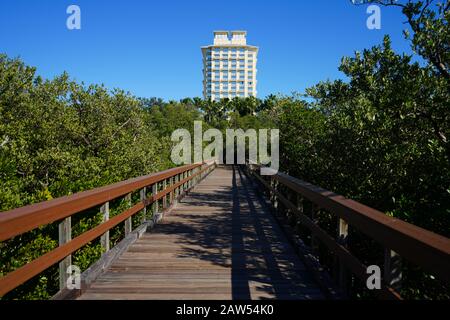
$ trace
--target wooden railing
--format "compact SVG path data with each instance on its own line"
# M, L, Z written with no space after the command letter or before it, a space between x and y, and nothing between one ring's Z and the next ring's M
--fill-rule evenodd
M346 243L349 232L349 226L357 230L380 244L384 247L384 262L382 278L382 286L380 290L374 290L380 298L402 299L398 292L401 282L401 258L408 260L434 275L438 279L450 285L450 239L392 217L367 206L283 173L279 172L271 176L263 176L259 174L261 166L253 163L247 163L247 169L263 186L269 194L271 202L276 211L284 213L294 220L293 225L300 225L309 230L310 234L310 243L308 247L317 263L319 254L319 242L323 245L334 258L333 274L335 283L341 288L344 294L348 291L349 279L349 272L365 284L368 277L367 268L350 250ZM323 211L331 213L336 220L335 234L331 235L318 225L319 214ZM309 201L308 207L304 204Z
M59 221L59 246L51 251L0 278L0 297L59 262L60 290L64 289L68 278L67 269L71 264L71 254L99 237L105 253L110 250L109 230L124 222L125 236L132 232L132 217L138 213L142 212L145 220L151 224L155 224L161 219L160 204L163 210L175 202L216 167L216 163L211 161L198 164L187 165L140 177L103 187L48 201L19 208L9 211L0 213L0 242L7 240L42 226ZM97 206L101 206L100 212L104 215L102 223L72 239L71 230L71 216ZM113 217L109 218L109 202L120 198L125 198L129 203L129 208ZM139 191L140 199L134 206L131 202L132 193ZM147 208L152 205L151 216L147 212ZM151 194L147 191L151 190Z

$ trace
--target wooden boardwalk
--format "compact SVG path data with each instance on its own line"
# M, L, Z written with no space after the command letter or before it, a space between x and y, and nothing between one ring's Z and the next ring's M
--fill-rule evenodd
M188 196L178 203L150 233L146 233L138 240L121 256L83 293L79 299L324 299L323 295L285 237L262 197L256 190L251 181L236 167L219 167L191 191Z

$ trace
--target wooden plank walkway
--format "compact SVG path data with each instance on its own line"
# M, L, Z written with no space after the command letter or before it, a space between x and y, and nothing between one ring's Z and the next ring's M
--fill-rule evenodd
M218 167L165 216L163 220L151 233L146 233L137 241L102 274L79 299L256 299L324 299L323 295L285 237L263 200L250 181L238 167Z

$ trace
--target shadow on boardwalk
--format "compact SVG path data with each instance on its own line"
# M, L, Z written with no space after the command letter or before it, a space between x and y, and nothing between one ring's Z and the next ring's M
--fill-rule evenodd
M281 231L275 220L271 215L270 210L256 193L253 183L237 166L221 168L228 173L223 176L231 176L229 186L215 187L214 177L210 177L211 188L206 180L199 186L184 200L179 205L180 209L172 214L183 214L183 222L171 222L157 227L157 233L176 234L182 237L177 241L183 248L179 258L192 258L205 260L224 267L231 268L232 299L252 299L251 290L264 293L264 296L282 299L300 299L317 298L318 291L308 273ZM204 213L205 208L212 212ZM185 207L189 213L183 213Z
M153 231L145 234L131 246L87 289L80 299L267 299L324 299L323 295L283 234L266 204L263 197L238 167L228 167L220 166L215 170L166 215Z

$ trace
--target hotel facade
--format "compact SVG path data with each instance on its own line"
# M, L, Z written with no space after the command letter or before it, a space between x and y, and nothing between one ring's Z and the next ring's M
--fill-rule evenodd
M257 81L256 77L257 73L257 63L258 47L247 45L246 37L247 35L246 31L214 31L214 45L205 46L201 48L203 56L203 95L205 99L214 100L218 100L226 98L231 99L235 97L242 97L257 96Z

